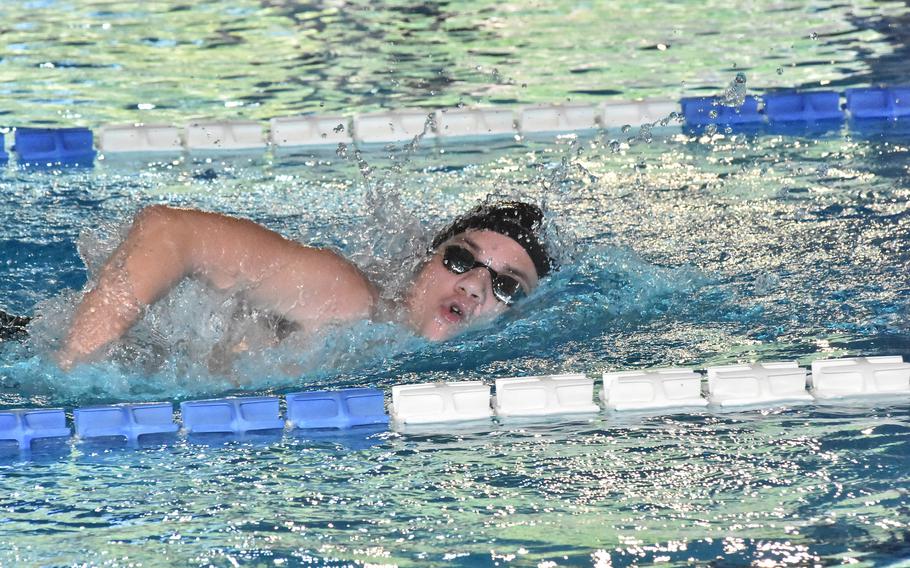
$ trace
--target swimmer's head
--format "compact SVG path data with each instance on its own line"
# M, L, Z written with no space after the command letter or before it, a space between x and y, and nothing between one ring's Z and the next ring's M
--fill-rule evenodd
M455 335L472 324L493 319L536 288L539 281L553 269L553 263L540 236L543 214L537 206L521 202L505 202L479 206L456 220L433 239L429 259L418 272L407 294L408 321L417 332L431 340L443 340Z
M553 262L540 238L543 219L543 212L535 205L523 202L512 201L478 206L456 220L434 238L430 249L436 250L446 241L459 234L472 230L490 230L511 238L524 248L534 264L538 278L543 278L552 270Z

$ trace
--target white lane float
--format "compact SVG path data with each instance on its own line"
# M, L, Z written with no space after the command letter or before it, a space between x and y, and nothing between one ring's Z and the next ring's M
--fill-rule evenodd
M707 397L710 403L722 407L764 405L787 402L811 401L814 399L807 390L807 371L794 362L772 362L712 367L707 368Z
M676 368L663 368L650 370L615 372L604 372L603 377L603 389L601 393L601 400L606 408L619 411L630 410L654 410L658 409L704 407L709 402L701 396L701 375L690 369Z
M496 395L493 406L498 417L587 413L595 413L601 410L593 401L594 381L581 374L501 378L495 380Z
M880 356L876 357L865 357L819 360L813 361L810 383L812 395L820 400L850 397L863 397L889 395L910 395L910 364L903 362L902 356Z
M390 408L390 417L396 424L424 424L442 422L455 422L488 419L493 415L490 403L490 386L480 381L454 381L421 384L401 385L392 387L392 404Z

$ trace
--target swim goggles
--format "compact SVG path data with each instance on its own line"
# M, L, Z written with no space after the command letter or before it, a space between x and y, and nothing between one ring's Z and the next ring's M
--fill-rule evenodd
M527 295L518 280L510 276L499 273L486 264L477 261L473 253L467 249L457 245L449 245L444 252L442 262L444 266L454 274L464 274L476 268L484 268L490 273L492 289L495 298L507 305L511 305Z

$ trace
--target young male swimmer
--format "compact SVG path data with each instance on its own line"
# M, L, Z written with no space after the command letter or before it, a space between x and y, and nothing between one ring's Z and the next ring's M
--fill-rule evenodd
M301 245L253 222L214 213L152 205L138 214L126 239L104 264L95 286L84 295L57 358L64 370L99 353L105 346L121 337L141 316L145 307L160 299L185 278L196 278L219 290L240 292L252 308L275 314L310 334L331 326L364 319L382 319L383 309L377 289L356 266L334 251ZM455 221L433 239L427 260L420 266L396 309L402 323L429 340L442 341L476 323L493 319L533 290L554 265L539 234L543 216L540 208L520 201L477 207Z

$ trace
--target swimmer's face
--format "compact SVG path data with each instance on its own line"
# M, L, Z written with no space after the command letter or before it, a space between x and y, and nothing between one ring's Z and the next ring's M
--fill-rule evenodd
M507 275L518 281L524 293L528 294L537 287L538 279L533 261L523 247L512 239L497 232L485 230L472 230L455 236L438 247L433 256L419 271L407 294L408 322L415 331L432 341L440 341L450 338L473 324L491 320L508 309L508 305L498 299L493 291L493 277L489 270L478 266L458 275L443 264L443 256L447 247L455 245L465 248L472 253L476 261L488 266L500 275Z

